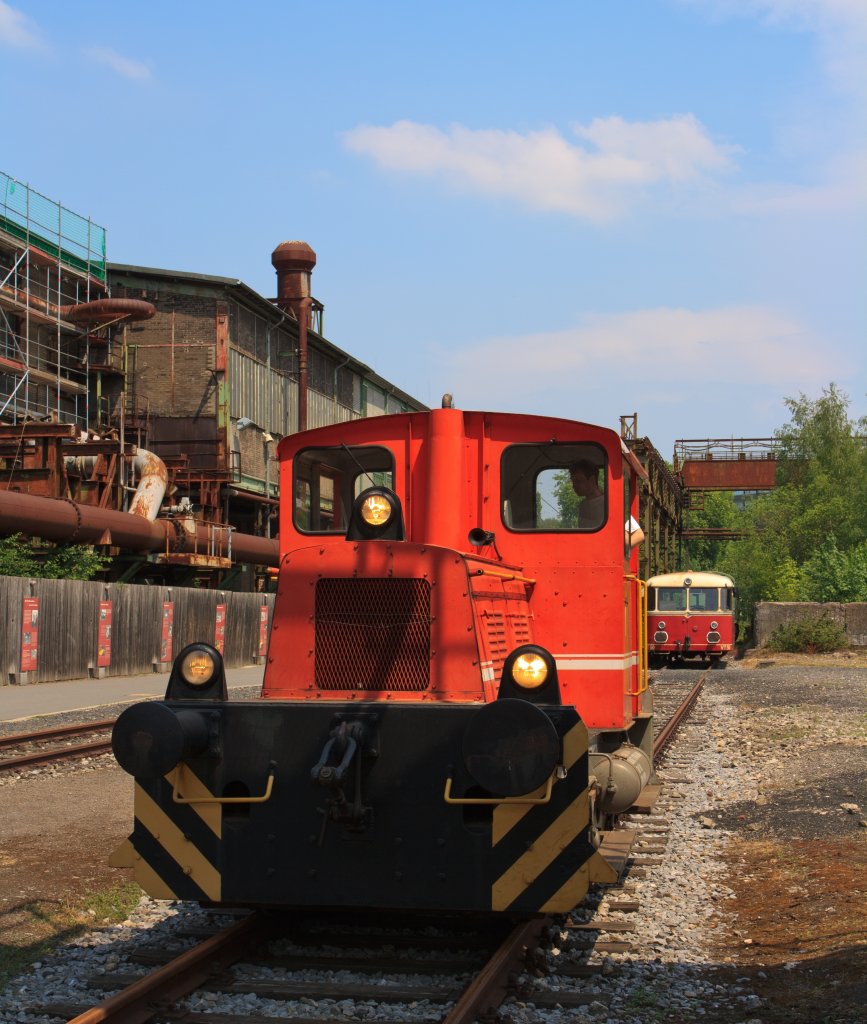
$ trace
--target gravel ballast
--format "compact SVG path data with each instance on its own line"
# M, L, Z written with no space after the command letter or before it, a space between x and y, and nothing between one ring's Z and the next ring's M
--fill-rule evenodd
M647 868L647 875L627 882L627 890L602 890L592 911L602 918L629 923L634 952L587 955L574 947L574 932L553 935L553 947L535 952L535 968L520 976L520 996L510 998L501 1012L507 1024L564 1024L575 1019L630 1024L659 1020L765 1024L804 1020L852 1024L863 1019L861 996L846 979L859 976L867 937L863 916L862 868L851 862L851 878L843 873L830 913L838 915L823 947L811 946L798 919L774 921L776 891L756 892L754 882L775 863L785 868L785 851L806 850L821 859L838 846L862 857L867 840L867 736L867 670L842 664L757 666L755 661L710 673L694 719L680 732L660 773L668 781L659 808L669 827L664 863ZM93 932L52 954L12 981L0 995L0 1022L36 1022L21 1006L52 1000L83 1001L81 986L89 973L113 970L156 923L169 935L179 920L202 914L197 908L142 900L127 922ZM321 1002L318 1009L346 1020L430 1019L431 1007L402 1006L399 1010ZM210 1011L267 1013L264 1001L210 995L206 1001ZM793 895L785 913L807 914L811 900L811 878L796 875ZM602 967L596 977L576 978L556 973L566 965L586 962ZM607 909L626 898L641 902L636 914ZM792 997L804 982L803 1011L792 1008ZM565 996L579 992L588 996L584 1005L567 1005ZM824 964L824 977L807 979L813 961ZM293 1015L311 1015L315 1008L305 1000ZM11 785L25 790L34 783L24 777ZM853 856L833 862L845 873ZM673 673L668 669L657 677L660 689ZM563 1006L556 1007L557 993L564 993ZM841 927L850 912L854 923Z

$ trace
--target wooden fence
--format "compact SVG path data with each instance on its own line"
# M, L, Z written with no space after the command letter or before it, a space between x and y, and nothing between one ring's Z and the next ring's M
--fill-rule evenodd
M198 589L0 576L0 664L2 671L1 685L170 671L172 659L189 642L206 641L220 647L227 667L263 663L274 595Z

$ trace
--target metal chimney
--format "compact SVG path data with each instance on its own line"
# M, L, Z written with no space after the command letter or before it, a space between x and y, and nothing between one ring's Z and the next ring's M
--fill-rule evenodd
M316 254L308 244L302 241L283 241L272 253L271 260L277 274L278 282L276 304L285 311L292 311L299 322L306 321L307 327L312 326L310 317L311 279L311 272L316 263Z
M278 295L275 304L286 312L293 312L299 325L298 356L299 386L298 411L298 431L307 429L308 368L307 329L312 326L311 272L316 263L316 254L308 244L302 241L284 241L273 251L271 260L278 277Z

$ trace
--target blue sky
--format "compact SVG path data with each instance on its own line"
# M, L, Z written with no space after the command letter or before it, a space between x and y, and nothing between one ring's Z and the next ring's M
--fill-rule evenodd
M669 459L676 438L768 436L788 419L784 396L816 395L833 380L851 396L853 416L867 413L867 3L863 0L602 0L408 3L176 2L0 1L0 83L6 98L0 169L106 228L109 260L237 277L268 297L276 291L270 252L283 239L304 239L318 254L312 290L324 304L328 338L422 401L435 406L448 390L460 407L548 413L618 427L620 414L638 413L638 426Z

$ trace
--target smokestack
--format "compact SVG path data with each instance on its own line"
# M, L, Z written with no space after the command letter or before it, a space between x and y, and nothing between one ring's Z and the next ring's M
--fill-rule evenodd
M300 324L304 318L308 327L312 325L310 318L310 305L309 300L311 296L311 272L316 263L316 254L308 244L302 241L285 241L276 247L271 256L271 261L276 270L278 281L276 305L285 311L293 312Z
M316 254L308 244L302 241L287 241L282 243L273 251L271 260L278 277L278 295L275 304L285 311L294 313L299 326L299 353L298 358L299 378L298 431L305 430L307 425L308 358L307 345L307 331L312 325L311 272L316 263Z

